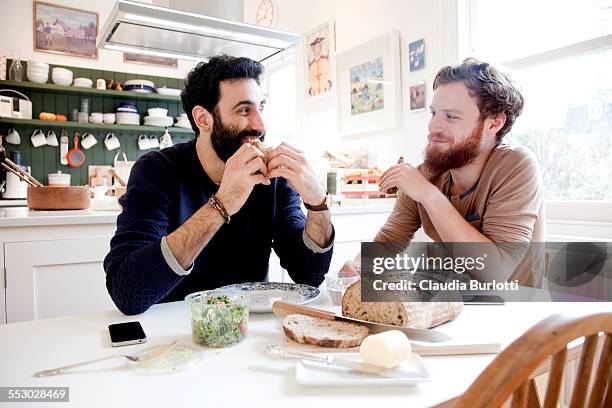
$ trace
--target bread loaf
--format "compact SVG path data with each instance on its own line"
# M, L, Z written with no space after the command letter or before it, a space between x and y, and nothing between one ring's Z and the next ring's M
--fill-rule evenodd
M348 287L344 295L342 301L342 313L344 316L372 322L415 328L430 328L455 319L461 313L463 306L463 302L361 302L361 280Z
M370 333L367 327L356 324L322 319L314 317L298 314L292 314L285 317L283 324L283 330L287 337L299 343L334 348L343 348L359 346L363 340Z

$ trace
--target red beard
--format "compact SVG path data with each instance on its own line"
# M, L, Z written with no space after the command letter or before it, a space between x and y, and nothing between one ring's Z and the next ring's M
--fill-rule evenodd
M439 151L437 147L430 143L427 147L424 153L425 158L423 166L426 171L432 174L437 175L449 170L459 168L471 163L478 157L480 150L480 143L484 126L484 121L480 119L472 133L468 138L457 145L452 147L447 151ZM430 134L429 139L435 136Z

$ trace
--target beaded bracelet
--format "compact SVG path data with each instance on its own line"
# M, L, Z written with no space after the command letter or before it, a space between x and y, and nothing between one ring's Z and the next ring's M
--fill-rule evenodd
M211 195L209 199L208 204L209 204L218 211L223 218L225 224L229 224L231 218L229 214L221 203L215 195Z

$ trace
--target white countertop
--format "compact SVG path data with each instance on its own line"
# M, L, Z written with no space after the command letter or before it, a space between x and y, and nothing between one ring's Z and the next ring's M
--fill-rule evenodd
M115 210L108 211L80 210L69 210L39 211L31 210L26 207L0 207L0 228L7 227L69 225L104 224L112 224L116 223L116 219L120 212ZM393 203L388 202L374 205L360 206L332 207L331 212L332 216L337 215L376 213L389 213L393 207Z
M133 406L162 407L188 406L223 407L350 407L422 407L436 404L461 394L496 355L483 355L423 357L433 380L415 387L375 386L312 387L298 384L295 378L296 361L267 356L266 346L272 344L294 344L284 338L279 319L271 314L250 314L248 339L235 346L221 349L210 349L197 346L192 342L189 316L184 302L156 305L140 316L124 316L117 311L9 324L0 327L0 385L5 386L62 386L70 388L70 406L86 407ZM610 309L610 304L580 303L510 303L500 306L468 306L456 320L436 329L458 338L467 334L478 340L487 339L499 341L505 346L542 318L563 311ZM146 376L130 370L119 360L108 366L83 368L78 372L43 378L34 378L32 373L66 364L122 353L134 353L149 346L167 343L175 339L202 349L205 355L200 364L186 371L164 376ZM140 320L148 337L148 344L113 349L109 343L107 324L133 320ZM322 296L311 304L315 307L327 307L327 297Z
M0 199L0 207L23 207L27 206L27 200L25 199Z
M5 227L20 227L43 226L68 225L105 224L115 224L119 211L70 210L40 211L31 210L26 207L11 207L9 208L0 208L0 228Z

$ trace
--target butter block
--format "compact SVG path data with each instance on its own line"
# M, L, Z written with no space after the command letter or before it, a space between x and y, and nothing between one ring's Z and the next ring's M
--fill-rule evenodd
M361 344L360 349L360 353L364 363L372 364L388 368L396 367L407 361L410 357L412 350L410 342L403 332L396 330L391 330L366 337Z

